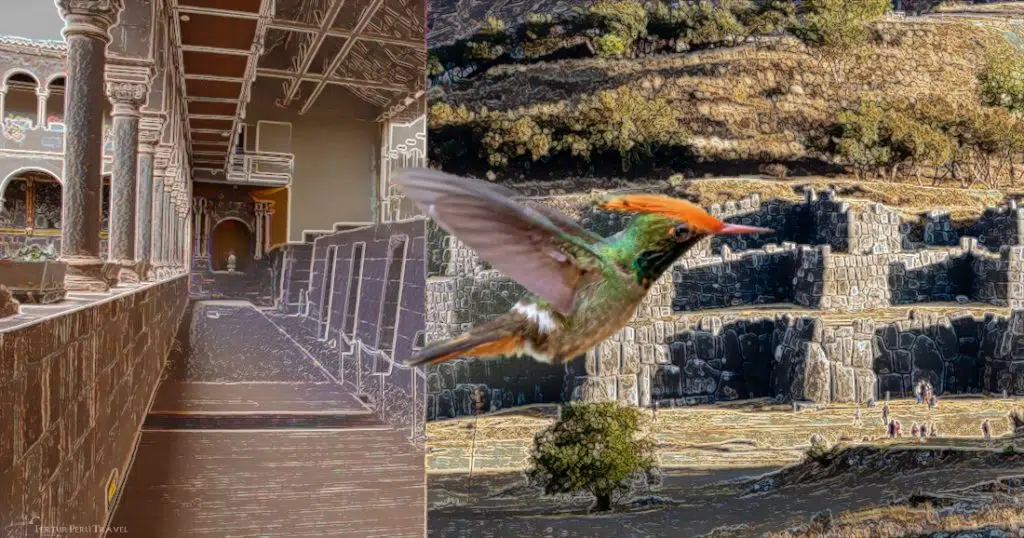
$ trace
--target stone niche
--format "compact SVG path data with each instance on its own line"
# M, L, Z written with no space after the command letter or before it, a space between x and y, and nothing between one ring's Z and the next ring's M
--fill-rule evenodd
M196 235L191 271L190 296L201 299L244 299L261 306L273 306L277 283L275 266L280 255L279 249L270 249L269 234L273 203L254 199L247 189L221 189L216 191L200 192L193 198L193 213L191 224ZM229 268L229 258L234 255L235 266Z

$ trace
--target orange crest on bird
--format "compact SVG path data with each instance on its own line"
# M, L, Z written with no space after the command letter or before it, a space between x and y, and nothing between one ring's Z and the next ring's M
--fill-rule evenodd
M613 197L598 204L599 208L611 211L634 213L648 213L660 215L686 223L695 231L702 234L727 234L770 233L769 229L725 223L707 212L700 206L689 201L658 194L630 194Z

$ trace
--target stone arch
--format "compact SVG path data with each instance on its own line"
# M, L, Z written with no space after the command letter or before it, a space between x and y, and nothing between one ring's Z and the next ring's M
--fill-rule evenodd
M236 271L243 272L253 263L254 244L255 238L251 224L238 217L230 216L219 219L210 229L209 236L205 239L208 243L210 271L227 271L227 259L230 252L234 251L236 258Z
M6 174L0 184L0 197L1 199L10 181L27 172L38 172L50 176L62 185L63 183L62 179L54 171L38 166L21 166L14 169Z
M37 93L40 89L40 80L38 76L24 68L14 68L6 72L3 77L2 87L5 93L3 116L4 121L19 120L25 123L29 123L26 128L33 128L39 126L44 119L39 117L38 97ZM17 83L12 85L12 81Z
M6 90L8 81L14 76L21 75L32 79L38 89L40 86L40 78L33 72L24 68L18 67L16 68L11 68L4 73L2 78L3 82L1 87Z

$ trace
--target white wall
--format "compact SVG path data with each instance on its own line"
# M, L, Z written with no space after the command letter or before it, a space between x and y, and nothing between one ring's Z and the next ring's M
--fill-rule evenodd
M280 80L269 83L259 78L254 88L254 98L248 108L245 122L248 126L247 145L251 144L256 135L258 121L286 121L292 124L291 148L295 158L295 168L289 194L289 241L302 241L303 231L330 230L337 222L371 222L373 218L373 198L379 179L374 170L375 164L379 165L381 125L373 120L376 112L354 98L338 91L324 92L316 106L306 114L300 115L292 108L282 108L274 104L281 91Z

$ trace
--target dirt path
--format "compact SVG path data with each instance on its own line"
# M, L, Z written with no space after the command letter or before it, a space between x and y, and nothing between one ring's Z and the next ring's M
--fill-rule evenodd
M733 527L731 537L756 536L806 523L815 513L827 509L834 513L876 507L895 497L903 497L917 491L935 491L966 488L978 483L1021 472L1020 461L1001 463L1000 456L984 454L956 467L923 468L917 471L907 472L883 467L807 484L788 486L757 494L743 494L762 470L673 471L657 494L675 501L673 505L621 512L605 516L585 515L588 501L583 499L557 504L525 489L513 490L504 495L486 496L491 488L508 488L518 481L518 475L494 475L474 478L473 497L466 498L465 492L470 486L463 477L431 477L431 505L459 496L465 505L435 508L428 513L430 536L517 537L657 537L700 536L718 528Z

